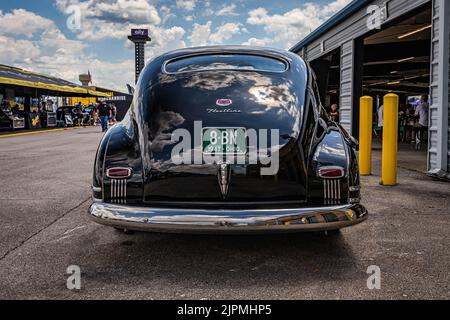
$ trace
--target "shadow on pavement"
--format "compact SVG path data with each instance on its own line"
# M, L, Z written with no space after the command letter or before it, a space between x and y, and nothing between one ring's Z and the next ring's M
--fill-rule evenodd
M107 281L111 276L110 272L121 272L120 277L129 282L141 283L159 278L169 285L173 283L184 286L206 287L216 284L229 287L243 287L255 285L267 285L284 283L295 285L312 282L318 284L318 280L328 281L345 277L354 272L356 263L350 247L342 234L325 236L317 234L294 234L238 236L204 236L136 233L130 236L115 232L117 242L98 247L95 253L97 261L101 254L104 268L96 269L84 268L88 277L100 282Z

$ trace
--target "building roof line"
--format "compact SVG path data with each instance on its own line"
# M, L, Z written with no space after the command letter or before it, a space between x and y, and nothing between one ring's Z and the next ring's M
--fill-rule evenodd
M374 0L354 0L346 6L335 14L323 24L313 31L294 46L288 51L294 52L298 52L304 47L316 40L325 33L340 23L359 10L367 4Z

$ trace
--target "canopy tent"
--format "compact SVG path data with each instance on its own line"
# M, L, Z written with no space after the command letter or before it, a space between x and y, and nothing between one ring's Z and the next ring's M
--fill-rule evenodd
M70 97L109 97L112 96L108 93L101 92L87 88L81 87L71 82L58 78L40 74L9 66L0 65L0 86L9 87L14 87L16 92L16 96L33 94L53 96Z

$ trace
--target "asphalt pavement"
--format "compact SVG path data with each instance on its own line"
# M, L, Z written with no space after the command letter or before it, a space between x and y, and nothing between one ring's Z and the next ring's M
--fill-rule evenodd
M102 134L98 127L0 138L0 299L355 299L448 299L450 295L450 235L450 183L432 180L422 173L403 168L399 169L399 187L383 187L379 185L380 175L379 159L375 161L374 176L362 178L363 204L370 210L370 219L363 224L343 230L337 237L311 234L240 236L211 236L138 233L127 235L90 221L86 214L90 201L90 186L94 156ZM81 268L81 290L67 290L67 267L75 264ZM381 288L370 290L367 286L368 266L379 266L381 273Z

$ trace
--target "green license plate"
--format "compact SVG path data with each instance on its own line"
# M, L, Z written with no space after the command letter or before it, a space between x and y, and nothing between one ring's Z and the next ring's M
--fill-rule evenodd
M209 155L245 155L247 151L246 134L246 128L203 128L202 142L203 144L203 153Z

